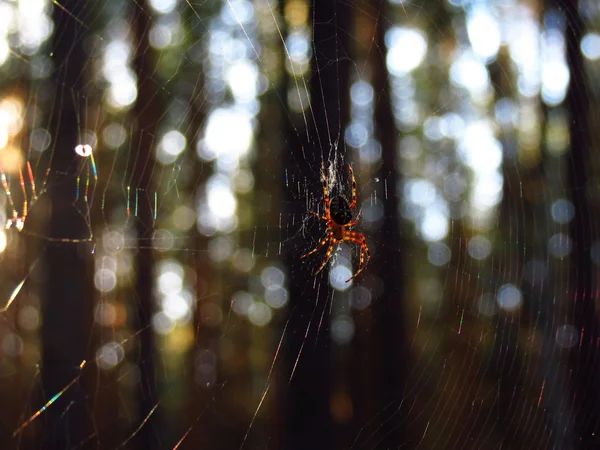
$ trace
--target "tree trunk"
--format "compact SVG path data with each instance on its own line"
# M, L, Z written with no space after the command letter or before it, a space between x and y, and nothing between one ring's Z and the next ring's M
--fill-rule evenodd
M330 323L328 302L332 300L328 283L328 266L316 278L314 273L321 263L324 251L312 256L317 260L307 259L299 260L300 256L323 237L323 226L318 226L312 241L300 234L298 239L289 240L283 254L290 276L290 319L287 325L287 336L284 341L286 359L284 376L293 376L284 395L286 403L285 449L330 449L334 448L333 435L334 431L330 410L331 382L331 347L329 334ZM310 82L311 108L305 111L311 142L300 142L305 136L304 130L298 131L290 124L287 131L287 144L289 149L285 163L288 182L284 188L289 217L303 218L307 216L306 203L298 200L291 191L303 175L296 172L299 164L308 163L314 178L310 184L318 204L323 208L320 178L322 161L327 165L333 151L332 146L340 144L339 150L343 156L343 131L348 115L348 87L349 83L348 34L344 31L348 28L351 9L351 4L342 2L324 1L312 3L311 13L313 28L313 61ZM284 85L283 99L287 97L287 88L295 84Z
M137 237L136 274L135 293L133 297L134 305L137 309L133 329L139 336L137 361L139 366L140 379L138 385L138 399L139 411L137 419L140 425L158 403L158 391L156 375L156 351L151 320L154 308L153 287L154 252L152 248L153 220L152 198L153 194L152 174L155 165L154 150L161 110L159 106L157 92L159 88L151 77L154 70L150 60L153 54L148 44L148 36L151 24L148 14L149 6L144 2L144 8L135 8L133 25L136 41L135 46L136 52L133 63L138 80L138 96L133 110L136 123L132 147L134 152L131 182L131 202L136 205L133 218ZM137 434L134 441L138 448L145 450L159 448L160 441L157 436L156 416L160 414L160 410L153 413Z
M571 420L575 427L573 436L578 438L577 445L589 444L597 447L600 443L596 428L596 421L589 418L600 416L600 397L598 388L599 362L595 355L599 335L595 295L593 291L590 250L597 233L594 221L592 205L588 198L588 173L587 169L591 162L590 130L589 123L590 105L586 74L580 44L584 28L584 24L579 15L578 2L562 2L563 13L566 21L565 33L567 60L570 71L570 82L566 102L570 118L570 150L567 160L570 183L568 191L572 196L575 212L570 231L573 244L571 283L570 290L573 324L579 333L579 345L572 350L573 383L576 406L572 409L578 414Z
M93 329L93 293L90 275L94 267L90 243L85 241L89 236L88 224L74 206L77 189L77 171L80 157L74 151L79 142L79 116L84 113L82 69L85 65L84 36L86 30L80 22L71 18L82 15L88 5L84 0L67 0L62 3L64 9L53 7L53 18L55 26L52 45L54 65L57 69L56 80L57 90L50 126L50 131L55 140L47 183L47 196L51 209L47 234L51 240L43 239L41 244L46 247L42 257L46 273L45 285L42 289L42 380L45 401L49 400L82 374L80 367L83 361L90 359L91 343L91 333ZM92 436L93 430L86 393L78 380L64 392L46 411L43 447L49 449L68 448L82 444Z

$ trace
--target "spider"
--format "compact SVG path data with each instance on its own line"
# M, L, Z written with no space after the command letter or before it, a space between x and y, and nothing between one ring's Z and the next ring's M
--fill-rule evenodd
M315 248L301 257L304 258L314 253L329 243L329 246L325 256L325 260L314 275L320 273L331 257L335 246L345 241L349 241L360 245L361 249L359 270L349 279L345 281L347 283L360 274L365 267L370 258L370 253L367 245L365 236L361 233L348 230L359 222L360 218L360 212L355 220L352 220L352 212L357 204L356 183L352 167L348 163L348 168L351 176L352 184L352 201L349 205L347 201L344 197L338 195L330 199L329 195L329 191L325 169L325 165L322 163L321 172L321 178L323 185L323 190L325 206L325 215L323 216L311 211L309 212L325 221L327 225L326 236L319 242Z

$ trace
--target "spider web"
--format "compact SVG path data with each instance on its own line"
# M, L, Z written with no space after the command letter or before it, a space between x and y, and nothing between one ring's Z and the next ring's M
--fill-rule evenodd
M547 2L536 10L528 2L450 0L436 5L425 2L184 1L108 2L1 2L4 88L0 94L0 250L0 398L0 442L2 448L267 448L567 448L597 445L595 272L600 260L596 228L597 164L593 152L600 53L599 8L592 0ZM321 166L325 165L331 196L351 197L348 163L356 174L360 220L355 230L366 235L372 257L361 276L346 282L358 268L360 249L355 245L339 245L322 273L315 276L327 248L301 260L324 236L325 224L309 212L324 213Z

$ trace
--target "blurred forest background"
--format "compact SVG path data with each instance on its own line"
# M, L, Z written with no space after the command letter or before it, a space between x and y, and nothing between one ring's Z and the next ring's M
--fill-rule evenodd
M0 449L418 449L551 449L600 448L599 330L596 303L600 286L600 158L595 150L600 138L600 3L596 0L0 0ZM354 230L365 234L372 257L362 274L346 283L359 266L359 246L340 244L326 269L316 276L326 249L301 259L325 234L326 223L310 212L324 212L321 164L325 165L331 193L351 200L350 163L356 176L360 219Z

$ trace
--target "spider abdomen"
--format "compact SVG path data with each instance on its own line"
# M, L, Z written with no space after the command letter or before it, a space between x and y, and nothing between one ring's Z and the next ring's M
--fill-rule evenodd
M352 213L350 207L348 203L344 198L340 196L336 196L331 199L330 204L330 213L332 220L336 223L340 225L344 225L352 221Z

